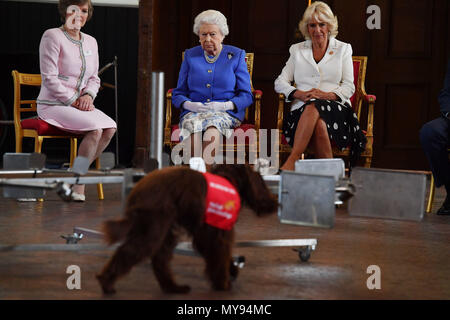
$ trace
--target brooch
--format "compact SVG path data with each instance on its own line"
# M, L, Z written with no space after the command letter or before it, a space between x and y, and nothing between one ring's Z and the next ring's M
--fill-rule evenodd
M335 52L332 51L330 51L329 54L331 55Z
M234 55L234 54L230 52L229 51L228 56L227 54L229 61Z

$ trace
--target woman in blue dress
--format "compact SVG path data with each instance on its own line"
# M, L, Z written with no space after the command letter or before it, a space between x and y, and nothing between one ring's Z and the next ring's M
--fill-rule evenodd
M199 36L200 45L185 51L184 58L180 71L177 85L172 94L172 101L174 106L181 109L180 118L180 138L191 150L191 155L200 156L200 150L208 151L201 154L207 164L212 164L223 135L228 139L233 133L233 128L239 127L244 118L246 108L253 103L253 99L250 78L245 60L245 51L236 47L221 44L229 32L226 17L217 10L208 10L199 14L195 19L193 30L195 34Z

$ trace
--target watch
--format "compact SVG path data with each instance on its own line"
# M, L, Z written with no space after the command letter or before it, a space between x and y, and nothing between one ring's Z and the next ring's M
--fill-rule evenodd
M94 98L92 94L88 92L83 93L81 96L88 95L92 98L93 101L94 99Z

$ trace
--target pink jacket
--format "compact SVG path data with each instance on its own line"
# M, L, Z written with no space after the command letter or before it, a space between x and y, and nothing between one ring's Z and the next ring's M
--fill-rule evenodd
M62 28L47 29L44 33L41 40L39 49L40 59L40 69L42 80L41 90L37 99L37 104L54 105L64 105L69 106L81 95L88 93L95 99L97 93L100 86L100 80L97 74L99 64L97 43L94 37L81 32L81 41L73 40Z

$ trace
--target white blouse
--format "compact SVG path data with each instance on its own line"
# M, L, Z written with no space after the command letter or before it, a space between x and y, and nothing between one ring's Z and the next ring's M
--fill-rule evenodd
M286 101L289 102L288 97L290 93L296 89L307 91L311 89L316 88L326 92L334 92L342 101L350 104L350 98L355 91L353 70L352 51L351 45L343 42L331 37L329 43L326 53L320 62L316 63L313 56L312 45L311 40L292 45L289 50L290 56L286 64L281 73L275 81L275 92L282 93L286 96ZM296 98L291 105L291 111L300 108L305 102ZM295 83L296 87L291 83Z

